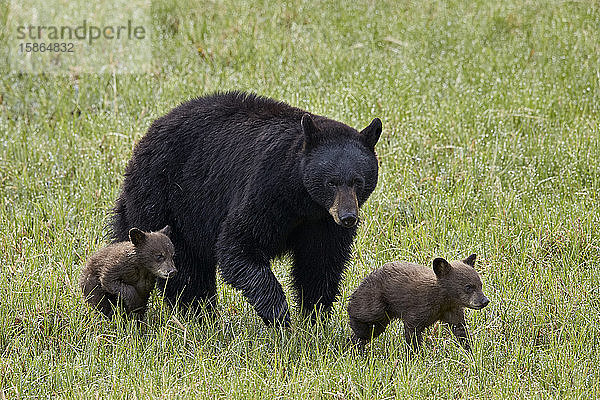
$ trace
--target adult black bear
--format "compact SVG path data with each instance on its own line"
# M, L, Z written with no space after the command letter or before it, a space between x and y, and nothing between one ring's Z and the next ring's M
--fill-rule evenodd
M169 301L195 305L201 299L214 306L217 263L225 281L241 291L265 322L289 322L288 306L282 288L270 268L270 259L287 252L293 256L292 279L297 299L305 312L311 312L316 308L329 310L339 291L339 285L356 232L359 208L367 199L377 185L378 165L374 147L381 134L381 120L375 119L361 133L339 122L309 113L274 100L240 92L228 92L201 97L182 104L154 122L134 150L126 171L122 189L114 210L112 233L114 241L126 240L129 229L134 226L144 230L156 230L168 224L172 227L171 238L175 246L175 264L179 273L163 288Z

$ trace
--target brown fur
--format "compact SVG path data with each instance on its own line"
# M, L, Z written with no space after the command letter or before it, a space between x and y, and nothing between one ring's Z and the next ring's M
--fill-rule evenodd
M352 295L349 302L348 309L354 342L363 345L383 332L392 319L403 319L405 339L415 350L421 345L423 330L439 320L450 324L454 334L462 345L469 351L470 347L464 315L464 308L481 309L490 302L482 291L482 284L479 276L474 267L476 255L474 254L464 260L448 262L442 258L436 258L433 263L434 269L407 262L396 262L388 263L367 276Z
M130 241L115 243L101 249L90 257L80 275L79 284L88 303L110 318L113 314L115 306L123 306L127 314L134 314L141 318L144 314L150 294L155 285L157 275L163 278L171 277L176 271L173 260L174 252L174 247L168 236L171 228L167 226L160 231L156 232L144 232L135 228L131 229L129 233Z

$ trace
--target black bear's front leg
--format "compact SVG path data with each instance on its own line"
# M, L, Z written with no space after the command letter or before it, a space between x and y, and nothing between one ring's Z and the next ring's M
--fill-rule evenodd
M297 300L301 306L303 314L313 316L315 311L320 311L328 312L339 293L339 286L346 264L350 258L352 245L356 232L356 228L344 228L327 219L305 223L295 229L289 239L294 260L292 272L293 282Z
M221 274L225 282L240 290L266 324L276 321L281 322L285 325L289 324L290 320L287 303L282 287L270 269L269 262L237 246L231 246L227 251L221 254L220 261Z
M225 282L240 290L266 324L270 324L276 321L288 326L290 319L287 302L282 288L270 268L269 257L258 242L248 233L253 231L242 224L229 223L225 223L217 244L217 250L221 275Z

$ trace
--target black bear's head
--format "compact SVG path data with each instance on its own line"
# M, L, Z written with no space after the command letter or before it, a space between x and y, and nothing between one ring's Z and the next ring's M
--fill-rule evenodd
M376 187L378 176L378 163L374 148L380 136L382 129L381 121L377 118L373 120L369 126L360 132L340 123L323 118L318 126L309 114L304 114L301 121L301 125L304 136L303 183L312 199L330 213L336 223L344 227L351 228L357 224L359 207L364 203Z

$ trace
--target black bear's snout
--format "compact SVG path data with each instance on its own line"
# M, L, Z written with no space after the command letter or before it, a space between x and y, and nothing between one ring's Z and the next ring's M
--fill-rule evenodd
M355 226L358 220L356 213L351 212L353 213L348 213L341 216L340 217L341 225L347 228L349 228Z
M345 185L337 188L333 204L329 209L329 212L337 224L343 227L348 228L354 227L358 221L358 212L359 208L356 193L354 188Z

